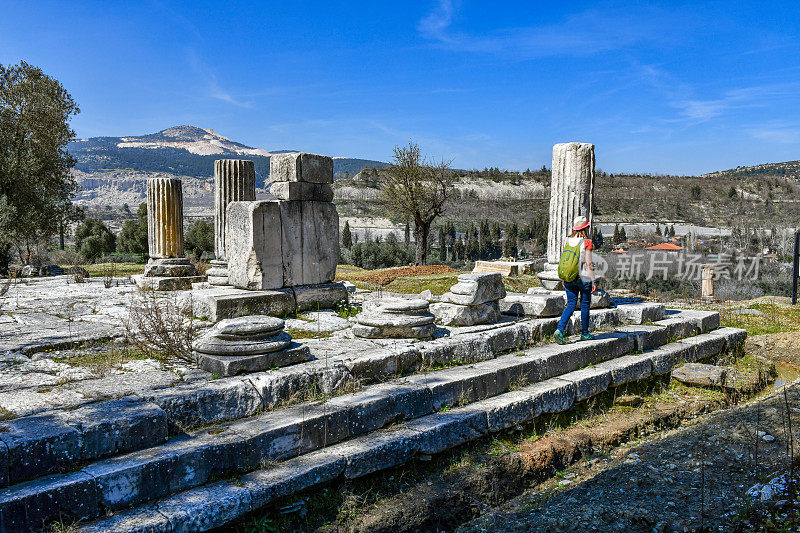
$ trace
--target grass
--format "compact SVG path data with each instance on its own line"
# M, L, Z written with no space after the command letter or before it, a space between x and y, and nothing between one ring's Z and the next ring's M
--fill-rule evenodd
M131 275L142 274L146 265L138 263L113 263L115 270L115 277L126 277ZM79 265L89 273L89 277L102 277L112 265L112 263L99 263L95 264ZM67 271L73 266L71 265L60 265Z
M108 344L108 350L98 351L88 351L63 357L53 359L57 362L65 363L74 366L88 367L100 370L105 370L117 365L125 363L132 360L140 360L150 358L147 354L129 347L122 348L116 347L112 344Z
M291 335L293 339L312 339L327 338L331 336L331 332L327 331L320 331L300 329L290 328L286 328L285 331Z
M760 304L756 303L748 308L760 311L765 314L762 316L735 314L733 309L729 308L720 310L721 325L740 328L747 330L749 335L756 335L800 331L800 307L793 307L774 304Z
M770 301L755 301L744 306L740 303L681 304L681 307L718 311L720 315L720 326L725 327L732 327L745 329L750 336L766 334L796 332L800 332L800 306L792 306ZM755 315L741 314L736 311L748 309L759 311L764 315Z

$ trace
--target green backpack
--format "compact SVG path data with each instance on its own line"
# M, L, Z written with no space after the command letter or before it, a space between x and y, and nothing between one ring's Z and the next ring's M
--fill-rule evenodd
M558 275L560 279L566 282L571 282L578 276L580 267L580 251L581 243L575 246L570 246L566 241L558 265Z

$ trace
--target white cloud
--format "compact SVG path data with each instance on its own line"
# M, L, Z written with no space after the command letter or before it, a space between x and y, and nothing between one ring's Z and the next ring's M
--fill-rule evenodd
M204 88L207 97L213 98L239 107L252 108L252 103L241 100L222 87L218 83L216 75L213 70L206 66L195 49L191 48L187 48L188 61L193 70L202 78L204 84Z
M665 26L676 18L674 14L654 8L645 8L639 11L628 10L615 12L591 10L571 15L559 24L500 29L483 35L460 33L452 29L454 17L458 6L450 0L440 0L433 10L418 21L417 28L421 36L444 48L458 51L492 53L505 53L529 58L562 55L590 55L601 52L624 48L646 41L663 41L670 32L665 31Z
M752 127L746 130L748 134L757 139L780 144L800 144L800 126L795 124L781 123L771 123Z

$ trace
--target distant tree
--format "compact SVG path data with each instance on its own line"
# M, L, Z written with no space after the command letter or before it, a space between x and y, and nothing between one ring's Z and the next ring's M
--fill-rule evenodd
M460 235L454 243L453 248L453 257L454 261L464 261L465 259L464 253L465 249L464 241Z
M691 187L691 193L692 199L697 200L701 199L702 190L700 186L699 185L695 185Z
M601 249L604 243L602 232L597 227L593 227L591 239L593 244L596 249Z
M738 195L735 186L731 186L728 195L729 198L736 198Z
M624 226L621 226L620 229L620 242L627 242L628 238Z
M659 224L656 224L655 233L655 235L660 236L662 236L662 231Z
M386 171L384 179L381 184L382 197L387 207L399 218L413 222L413 229L416 247L415 264L420 265L426 264L430 229L434 220L444 212L454 179L453 174L449 168L449 162L443 161L439 163L430 162L422 156L419 146L411 140L406 147L395 146L393 162Z
M184 244L187 251L199 256L204 252L214 252L214 226L212 222L205 220L198 220L189 227L185 235Z
M438 245L439 243L439 261L447 261L447 247L445 242L446 238L445 230L444 226L439 226Z
M66 199L57 203L54 213L58 221L59 249L65 250L65 238L68 232L70 223L81 221L85 218L85 212L83 208L74 204L70 200Z
M110 230L100 219L94 218L88 218L75 229L75 247L84 261L89 262L93 262L105 253L109 253L115 251L116 247L116 239L114 235Z
M507 228L505 240L503 244L503 255L507 257L514 258L518 255L518 247L517 236L518 232L515 224L513 224Z
M346 221L342 232L342 244L345 249L350 249L353 244L352 233L349 225L349 221Z
M124 253L141 255L144 259L148 253L148 242L147 207L146 203L142 202L138 207L136 220L129 220L124 222L117 241L117 246L119 251Z
M23 61L16 65L8 66L0 65L0 260L7 263L9 247L15 246L22 260L33 257L32 247L56 234L64 217L57 214L66 214L64 207L78 188L70 172L75 160L66 150L67 143L76 138L68 119L79 112L78 106L62 85L55 79ZM0 271L8 265L0 263Z
M620 229L619 224L615 224L614 232L613 235L612 239L614 245L621 243L622 241L620 233Z

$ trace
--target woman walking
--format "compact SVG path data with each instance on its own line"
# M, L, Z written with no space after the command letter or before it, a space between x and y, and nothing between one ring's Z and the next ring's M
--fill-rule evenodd
M588 235L589 221L583 216L579 216L574 219L572 231L566 240L559 265L559 273L567 294L567 304L559 322L554 337L555 341L559 344L565 344L564 333L568 322L576 308L578 300L580 297L582 340L593 340L594 336L589 333L589 311L591 303L591 296L596 290L594 267L592 261L593 244Z

